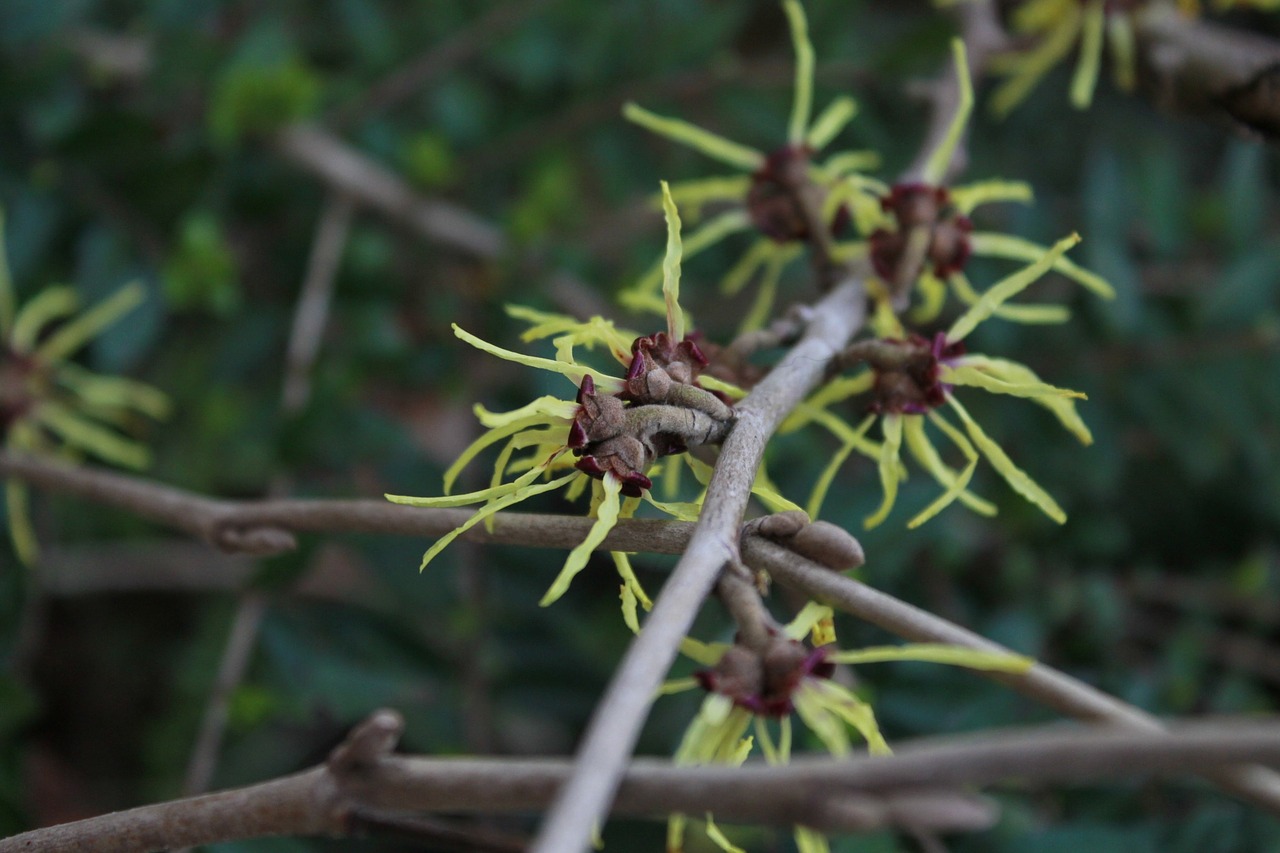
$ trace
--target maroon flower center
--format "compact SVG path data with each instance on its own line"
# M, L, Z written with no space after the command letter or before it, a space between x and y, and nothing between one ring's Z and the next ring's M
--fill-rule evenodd
M928 265L936 276L943 277L962 270L970 257L972 222L954 209L947 188L921 183L903 183L894 185L889 194L881 199L881 208L892 215L895 221L895 229L878 229L869 237L871 260L877 274L887 282L902 284L913 282Z
M35 401L30 389L31 379L40 369L39 364L29 357L16 353L4 344L0 344L0 434L6 433L9 427L26 413Z
M808 220L796 201L796 192L815 192L814 202L820 210L826 193L808 180L807 172L812 151L806 146L788 145L769 154L763 166L753 174L746 200L747 210L753 224L760 232L777 242L782 243L810 239ZM850 217L847 207L842 206L831 225L832 235L838 235L849 225Z
M918 335L912 335L906 340L887 339L879 343L866 359L874 374L874 411L885 413L921 414L944 403L951 387L940 381L941 367L964 354L964 342L949 343L941 331L930 341Z
M758 651L736 644L729 649L713 669L696 672L694 677L704 689L727 696L736 705L759 715L777 717L787 716L793 709L793 695L806 678L827 679L834 673L835 665L828 660L830 647L809 648L797 641L776 635L763 650Z

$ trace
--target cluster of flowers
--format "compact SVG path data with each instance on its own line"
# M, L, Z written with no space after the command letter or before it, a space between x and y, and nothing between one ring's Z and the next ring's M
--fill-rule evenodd
M784 265L813 245L837 264L862 260L872 309L871 335L854 342L837 361L852 374L837 377L810 397L781 427L786 432L816 422L842 442L815 485L807 509L815 517L838 470L854 450L875 460L883 490L881 505L865 520L872 526L888 517L905 474L902 447L941 485L942 493L907 523L917 527L957 501L982 514L994 514L996 506L968 490L979 459L986 458L1013 489L1060 523L1066 514L980 427L954 394L962 386L1027 398L1043 406L1084 444L1092 440L1074 405L1083 394L1042 383L1030 368L1008 360L965 352L966 338L989 317L1028 323L1062 323L1070 314L1064 305L1014 304L1009 301L1052 269L1106 298L1112 287L1064 256L1080 240L1074 234L1046 248L1014 236L976 231L970 215L988 202L1031 200L1028 185L999 179L951 188L944 180L974 103L962 44L954 46L960 105L944 138L912 179L888 184L862 174L876 159L865 152L849 151L814 160L856 114L854 101L840 97L811 121L813 52L799 0L783 0L797 56L794 102L785 144L768 155L684 122L628 104L625 117L745 173L661 187L669 237L663 258L620 298L632 309L666 314L666 331L646 336L624 331L598 316L586 322L512 306L508 313L531 324L524 340L553 339L555 359L527 356L487 343L454 326L457 337L494 356L564 375L577 390L574 400L545 397L517 411L499 414L475 407L486 430L446 473L444 497L389 496L392 501L419 506L481 505L462 526L436 542L423 558L424 567L457 535L527 497L562 488L571 499L592 488L590 533L569 556L541 603L556 601L619 519L632 515L643 501L676 518L696 518L702 502L659 502L651 492L675 480L683 466L705 483L709 467L686 451L720 442L734 424L733 402L749 390L708 373L718 348L686 331L686 317L678 302L681 261L738 232L755 231L758 237L722 282L722 290L734 293L759 274L763 285L743 329L761 327L772 315L777 284ZM833 676L839 666L890 660L921 660L1018 673L1031 665L1027 659L927 644L839 652L829 609L813 603L761 644L706 644L687 638L683 651L707 668L667 691L699 686L709 692L675 754L680 763L741 763L758 740L766 761L785 762L791 753L793 711L834 755L851 751L850 728L876 753L889 751L869 706ZM489 488L463 495L447 495L459 472L483 450L501 444ZM641 629L639 610L650 606L624 553L616 553L624 621L635 632ZM1021 267L982 291L970 283L964 270L975 255L1017 262ZM581 363L574 348L605 347L623 369L619 377ZM960 469L948 465L925 431L926 422L941 432L965 461ZM945 330L925 334L904 325L934 324L945 309L950 294L963 308ZM761 471L755 489L771 510L797 509L774 490ZM795 840L803 853L827 851L822 835L801 826ZM678 208L693 219L712 206L720 210L682 241ZM855 427L832 407L861 397L865 415ZM668 850L682 850L685 817L671 820ZM736 849L707 815L707 835L726 851ZM955 413L959 426L941 414L943 406ZM880 441L866 437L879 421Z
M866 519L868 527L882 522L895 502L898 484L907 475L899 455L904 441L910 454L945 489L940 497L910 520L909 526L921 525L955 500L982 514L994 514L995 506L967 490L978 459L984 456L1014 489L1060 523L1066 514L976 423L952 392L956 386L975 386L991 392L1027 397L1049 409L1083 444L1092 440L1072 401L1084 395L1042 383L1030 368L1007 360L965 353L964 340L982 321L992 317L1023 323L1058 323L1070 318L1066 305L1010 305L1008 301L1052 269L1106 298L1113 296L1111 285L1063 256L1080 239L1073 235L1047 248L1012 235L975 230L971 215L976 208L997 201L1029 201L1032 190L1021 181L989 180L952 188L943 181L972 110L974 100L962 43L955 42L955 66L960 87L959 106L947 133L916 177L889 185L850 169L848 163L867 159L857 152L840 153L817 165L810 158L855 114L851 102L841 98L807 129L811 59L799 4L787 2L800 60L791 135L786 146L766 156L680 121L630 107L626 115L651 130L689 145L725 163L756 167L746 185L699 182L673 188L673 193L734 206L688 240L702 248L732 233L723 223L754 224L764 235L725 280L734 288L745 282L767 256L775 266L764 275L769 305L780 264L800 253L810 237L792 194L781 191L782 171L800 170L808 179L833 237L853 223L861 237L833 243L832 252L841 259L867 258L876 276L868 285L878 307L871 325L877 339L856 343L845 356L847 365L864 365L861 373L839 378L821 390L782 427L784 433L815 421L835 434L842 446L814 487L806 508L815 517L840 466L854 450L871 458L878 464L884 496L881 506ZM969 281L964 269L975 255L1027 264L982 292ZM913 324L933 323L942 314L949 293L968 309L944 332L924 336L905 328L898 314L905 313ZM939 429L966 461L962 471L948 467L924 431L925 420ZM829 410L836 402L869 394L869 413L856 428ZM622 296L634 308L655 303L648 274ZM964 429L957 428L937 410L945 404L956 413ZM877 419L881 422L882 442L869 441L865 436Z
M420 568L425 568L450 541L499 511L541 493L562 489L571 501L592 486L591 514L596 520L586 538L571 553L541 602L544 607L559 599L619 518L631 517L643 500L669 516L685 520L697 519L701 502L664 502L653 497L654 477L664 477L669 495L675 495L682 465L705 483L711 469L686 452L690 447L718 443L733 423L734 411L725 397L702 386L709 361L696 335L686 333L686 316L679 304L681 257L680 218L668 187L662 184L669 239L663 263L663 302L667 329L647 336L620 330L600 316L585 321L511 305L507 313L532 325L523 335L526 342L552 337L556 359L519 354L484 341L454 325L455 335L475 347L503 359L560 374L577 386L574 400L544 397L518 410L497 415L477 405L475 414L486 429L444 474L444 497L386 496L395 503L428 507L482 505L465 523L435 543L425 554ZM484 449L503 442L489 488L461 495L448 495L461 470ZM609 375L578 360L577 347L605 347L623 369L623 376ZM611 554L627 588L647 608L651 604L635 577L625 552ZM775 494L762 474L754 490L770 506L781 509L798 508ZM513 481L503 482L506 475L522 471Z
M136 470L149 464L147 447L123 434L142 416L164 418L170 407L166 395L149 385L123 377L99 375L74 363L71 358L94 338L140 304L145 294L139 284L128 285L82 314L75 289L64 286L47 287L19 307L4 251L3 216L0 212L0 438L7 450L76 460L86 455ZM38 556L37 542L29 516L27 491L21 481L8 479L5 488L9 534L19 558L29 564Z

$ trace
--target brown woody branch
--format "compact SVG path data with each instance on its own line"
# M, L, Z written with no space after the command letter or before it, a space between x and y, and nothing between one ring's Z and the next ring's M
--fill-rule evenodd
M1280 41L1180 14L1172 3L1151 3L1133 16L1143 83L1159 106L1225 116L1263 135L1270 143L1280 138Z
M666 760L636 759L620 784L613 814L660 818L673 810L714 811L723 821L787 825L800 822L827 830L863 830L899 826L939 831L986 828L995 818L991 803L955 788L990 785L1011 779L1027 785L1191 772L1248 759L1280 763L1280 722L1254 719L1178 725L1174 737L1112 729L1071 730L1056 726L996 732L977 737L927 739L901 745L895 757L801 758L786 766L770 767L754 761L743 767L674 767ZM358 727L322 766L258 785L124 811L0 839L0 852L96 850L102 853L125 853L272 835L350 835L365 814L530 812L542 809L570 775L571 765L558 759L444 759L392 755L403 724L396 712L378 711Z
M743 540L744 557L750 565L768 571L777 581L910 641L950 644L983 651L1008 652L1004 647L947 620L820 566L762 538L756 537ZM981 674L1067 716L1088 722L1118 725L1135 732L1162 733L1162 723L1153 716L1051 667L1037 663L1028 672L1018 675L990 672ZM1234 794L1280 815L1280 774L1265 767L1251 764L1207 769L1202 775Z
M343 531L439 537L469 517L469 510L409 508L371 500L336 501L316 500L220 501L147 482L136 477L71 466L0 452L0 474L19 477L35 487L60 491L126 509L218 543L216 532L230 519L242 533L234 541L252 540L259 528L293 535L289 531ZM742 536L741 556L750 567L769 572L774 579L910 641L946 643L982 650L1004 650L998 645L962 627L835 572L826 563L845 569L859 563L862 556L843 531L821 522L793 531L778 531L777 516L748 523ZM1089 722L1124 725L1138 731L1150 731L1159 724L1146 713L1044 664L1037 664L1026 674L1017 676L983 673L1025 696L1070 717ZM496 515L492 533L479 524L466 535L472 540L531 547L572 548L583 540L593 522L590 518L503 512ZM696 526L690 522L627 519L620 521L601 546L606 549L676 554L683 552ZM1235 781L1217 779L1228 790L1280 812L1280 777L1257 767L1241 771Z

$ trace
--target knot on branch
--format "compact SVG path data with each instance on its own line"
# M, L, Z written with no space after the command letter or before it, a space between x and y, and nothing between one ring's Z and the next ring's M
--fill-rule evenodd
M326 762L327 769L338 778L372 766L391 754L398 743L404 728L404 719L400 713L391 709L380 709L374 712L351 731L345 740L332 750Z
M229 523L225 522L215 526L210 538L215 547L224 552L262 556L269 556L296 550L297 540L293 532L284 528L268 525Z
M824 521L811 522L805 512L789 511L752 519L743 526L742 537L756 535L771 540L797 554L835 571L846 571L860 567L865 561L865 554L858 540L842 528Z

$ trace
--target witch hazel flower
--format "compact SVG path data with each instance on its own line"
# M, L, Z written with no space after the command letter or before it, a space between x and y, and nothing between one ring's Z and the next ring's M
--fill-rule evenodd
M705 644L687 639L682 652L707 667L686 679L669 682L662 690L665 695L699 687L708 692L673 756L676 765L743 764L758 742L765 761L775 765L790 762L794 737L791 717L795 714L833 756L842 757L852 753L855 733L872 755L892 754L870 705L849 688L833 678L839 665L852 666L891 661L933 662L989 671L1021 673L1032 667L1033 660L1016 654L987 652L943 644L910 644L841 651L837 646L832 609L811 601L787 624L770 633L761 644ZM795 841L801 853L823 853L829 849L824 835L803 825L795 828ZM669 819L667 851L681 851L688 818L678 813ZM724 850L736 850L709 813L705 817L708 837ZM624 612L628 593L623 589ZM629 604L633 618L636 605Z
M1133 90L1136 74L1134 18L1146 7L1169 5L1156 0L1028 0L1017 5L1010 14L1010 30L1021 40L1030 44L1028 48L992 57L990 67L993 72L1007 78L992 96L991 109L998 116L1006 115L1021 102L1052 68L1079 48L1070 88L1070 101L1076 109L1090 107L1100 74L1104 45L1110 49L1114 83L1123 91Z
M858 172L876 165L879 158L871 152L847 151L832 154L819 164L813 158L830 144L858 112L855 100L838 96L812 121L814 53L803 8L798 0L782 0L796 57L793 99L785 144L768 153L730 140L681 119L657 115L631 102L624 107L623 116L648 130L690 147L742 174L698 180L674 184L671 191L682 206L697 213L705 206L729 206L690 235L685 247L686 259L732 235L755 230L760 236L723 278L721 288L728 296L738 292L759 273L760 292L743 325L744 330L760 326L768 319L783 266L801 255L806 240L831 241L850 221L843 194L860 187ZM662 270L656 264L619 297L623 305L634 310L663 311L658 292ZM803 203L812 205L828 228L824 234L810 234L812 217L799 207Z
M953 55L959 88L958 107L946 133L917 176L888 186L866 179L877 195L852 197L854 217L862 233L869 235L863 248L882 286L881 296L904 308L917 293L921 301L911 314L913 322L929 322L941 314L948 291L966 305L975 305L981 296L964 273L969 261L976 256L1030 263L1043 257L1047 248L1013 235L977 230L971 217L976 208L990 203L1010 201L1029 202L1033 195L1030 187L1023 182L995 179L952 187L943 184L950 163L970 117L974 98L963 41L953 41ZM1070 318L1068 308L1060 305L1001 305L994 316L1021 323L1060 323ZM1051 268L1104 298L1114 298L1114 289L1103 279L1064 257L1058 257Z
M662 184L668 229L663 288L667 330L645 336L618 330L613 323L598 317L583 321L513 305L508 312L532 324L524 340L551 338L557 352L554 359L526 355L491 344L454 325L455 336L486 353L527 366L560 374L577 386L572 400L546 396L510 413L493 413L477 405L475 412L485 430L445 472L443 497L386 496L395 503L426 507L481 506L462 524L435 542L423 555L422 570L454 539L501 511L539 494L561 490L572 500L591 487L591 515L596 519L584 541L573 549L540 604L545 607L560 598L619 519L633 514L642 498L668 514L686 518L690 508L655 501L649 493L657 460L682 454L691 446L721 442L733 422L733 408L697 382L707 362L694 337L686 334L685 317L679 303L681 244L679 215L666 183ZM460 495L448 494L461 471L485 449L501 445L488 488ZM620 377L579 362L578 347L590 349L602 345L624 370ZM646 608L650 605L624 554L616 551L612 556L627 588Z
M3 211L0 211L0 438L7 450L76 460L87 456L132 469L146 468L151 458L146 446L128 436L144 417L163 419L170 410L168 398L155 387L124 377L98 375L71 360L84 346L139 305L146 296L140 283L129 284L82 313L75 289L63 286L48 287L18 307L4 249ZM39 551L28 508L28 494L22 482L9 478L5 486L9 534L20 560L30 565Z
M882 523L895 504L899 484L906 476L902 448L944 488L944 493L908 522L910 529L920 526L957 500L983 515L995 515L996 507L967 490L980 458L985 458L1014 490L1060 524L1067 516L1055 500L1014 462L977 423L956 396L957 389L966 387L1026 398L1048 409L1082 444L1091 444L1092 436L1076 410L1074 401L1086 395L1043 383L1029 367L1009 360L967 353L964 340L982 322L995 314L1004 302L1036 280L1080 238L1074 235L1056 243L1038 262L996 284L946 330L929 339L906 333L891 313L881 312L876 321L879 337L854 343L841 356L843 364L864 364L867 369L851 377L843 377L810 399L810 409L825 410L839 400L870 392L870 413L857 429L862 433L879 420L882 436L876 460L883 493L881 506L864 520L868 529ZM961 471L947 465L926 431L926 424L934 426L967 461ZM820 478L808 510L815 514L844 456L837 456ZM959 428L942 414L943 407L950 408L962 423ZM803 414L792 428L805 422Z

